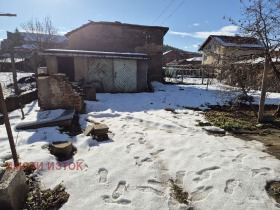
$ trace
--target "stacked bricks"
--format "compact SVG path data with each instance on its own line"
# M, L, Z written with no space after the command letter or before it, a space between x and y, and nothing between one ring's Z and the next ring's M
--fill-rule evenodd
M108 136L109 127L105 124L94 124L87 126L84 132L84 135L88 136L90 135L94 137L97 141L103 141L108 140L109 137Z
M74 108L77 111L81 111L83 108L83 103L84 105L83 99L75 89L73 85L69 82L65 74L52 74L54 75L38 77L38 100L39 105L42 110L53 109L70 109Z

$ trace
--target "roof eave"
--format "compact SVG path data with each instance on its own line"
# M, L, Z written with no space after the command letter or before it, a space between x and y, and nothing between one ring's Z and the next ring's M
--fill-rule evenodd
M205 47L212 37L211 34L203 43L199 48L198 51L203 51L204 46Z
M79 57L86 57L105 58L118 58L129 59L142 60L146 60L148 59L148 55L147 54L139 53L128 53L116 52L112 52L92 51L74 50L56 49L48 49L43 52L39 54L45 56L60 56Z
M66 37L68 37L73 33L82 29L83 28L89 26L87 25L103 24L121 26L130 26L137 27L141 27L145 28L143 27L154 29L159 29L163 31L164 33L164 35L168 32L169 28L170 27L154 26L137 25L135 24L120 23L108 22L96 22L90 21L90 22L83 25L65 34Z

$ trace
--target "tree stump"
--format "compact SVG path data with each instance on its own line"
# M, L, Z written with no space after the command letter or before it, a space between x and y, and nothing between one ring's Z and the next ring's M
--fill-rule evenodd
M53 142L50 146L50 150L51 154L52 154L58 157L70 157L73 151L73 147L72 142L68 141L61 141L57 142Z

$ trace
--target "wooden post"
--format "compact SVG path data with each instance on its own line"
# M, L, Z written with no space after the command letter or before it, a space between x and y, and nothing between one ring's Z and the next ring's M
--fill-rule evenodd
M14 50L15 49L12 49L11 54L11 61L12 71L13 81L14 91L16 92L14 92L16 96L19 96L19 90L17 80L17 76L15 63Z
M10 124L7 110L6 105L4 98L1 83L0 86L0 103L2 110L3 117L6 128L7 133L11 150L13 159L14 161L14 165L15 167L19 166L19 164L16 150L13 137L11 128Z
M200 69L202 78L202 86L204 83L204 68L201 67Z

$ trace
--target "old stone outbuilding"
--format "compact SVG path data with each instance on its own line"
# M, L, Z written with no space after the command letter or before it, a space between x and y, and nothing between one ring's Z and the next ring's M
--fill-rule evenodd
M62 73L66 74L70 81L75 81L82 85L90 85L96 87L97 92L109 92L113 93L120 92L140 92L148 90L147 82L148 62L147 64L148 58L146 54L138 53L119 53L113 52L111 53L105 52L87 51L77 50L46 50L43 54L46 58L48 74L53 75L53 74Z
M108 52L133 53L142 53L147 54L149 58L148 63L148 81L162 81L162 69L163 39L168 30L168 27L150 26L129 24L118 22L96 22L90 21L90 22L74 30L67 33L66 36L68 39L68 45L67 49L72 50L97 51Z

